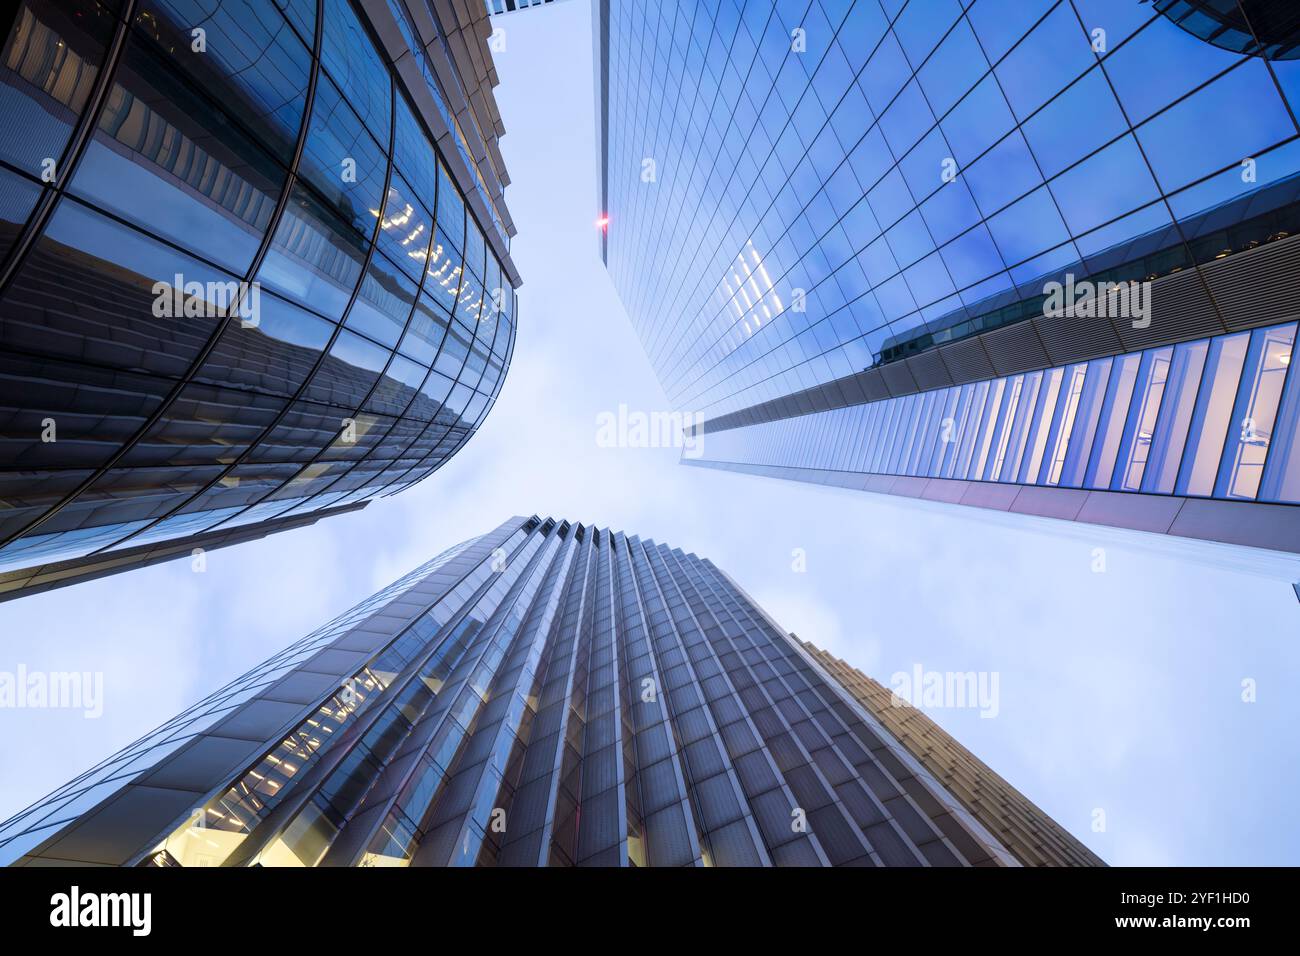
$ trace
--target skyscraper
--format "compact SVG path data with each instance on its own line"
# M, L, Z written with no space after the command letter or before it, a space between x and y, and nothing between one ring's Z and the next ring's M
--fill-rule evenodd
M938 780L1025 865L1090 866L1104 865L1100 859L952 737L918 707L910 706L890 690L840 659L804 641L802 646L864 707L883 724Z
M999 865L1101 862L1002 782L982 793L995 774L977 765L974 815L956 794L971 787L964 769L940 768L951 789L872 710L708 560L634 536L536 516L510 519L493 531L452 548L0 826L0 863L11 864L378 866L437 865Z
M1300 21L1277 4L1105 0L888 0L624 4L595 0L602 248L609 271L674 409L702 417L702 454L692 464L980 507L1288 551L1300 551L1300 383L1290 368L1300 307L1300 59Z
M558 0L484 0L486 10L489 15L494 16L552 4Z
M0 599L243 540L353 509L419 480L444 463L477 428L501 387L515 337L517 274L508 249L514 229L502 198L505 184L486 13L440 0L419 3L126 0L103 3L27 0L5 17L0 65Z

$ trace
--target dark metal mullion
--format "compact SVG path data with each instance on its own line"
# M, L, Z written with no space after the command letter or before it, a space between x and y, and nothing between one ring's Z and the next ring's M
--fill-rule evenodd
M1264 64L1284 105L1298 133L1300 133L1300 123L1272 64L1271 58L1265 57L1263 53L1265 46L1260 40L1258 35L1240 0L1237 0L1236 6L1259 51L1258 55Z
M443 456L441 461L434 464L434 471L457 453L477 430L477 425L486 419L487 414L495 404L495 396L489 396L489 402L485 406L482 413L473 425L469 426L467 431L452 449ZM487 373L487 367L479 375L478 383L472 386L467 383L462 383L459 374L455 384L464 384L476 395L484 394L477 388ZM418 465L414 465L395 480L399 480L413 468L423 467L433 455L432 451L424 457ZM492 354L492 347L500 330L500 322L498 322L494 334L493 341L488 347L488 365ZM511 350L513 353L514 327L513 323L507 323L511 330ZM508 363L503 362L501 376L503 380L508 370ZM448 426L439 440L446 437L455 425ZM476 330L475 338L470 342L470 352L472 352L474 342L483 340L478 339ZM383 487L388 487L395 482L390 482Z
M426 256L421 268L421 280L417 284L412 306L398 339L398 343L388 350L389 356L384 368L359 403L352 415L354 419L362 414L367 404L378 389L399 353L397 349L410 326L418 309L426 278L428 274L428 252L432 250L436 237L437 228L436 221L436 186L435 188L435 209L431 213L431 223L429 243L426 247ZM368 455L352 463L352 467L337 476L326 485L310 495L300 503L289 505L286 511L277 513L274 517L281 517L289 511L298 509L326 494L334 485L349 475L355 467L370 460ZM402 421L406 420L407 415L421 392L418 387L401 413L394 417L394 421L384 433L375 443L374 448L378 448ZM390 150L395 157L396 147L395 137L396 109L396 88L395 83L390 83ZM326 445L319 450L312 459L302 465L303 470L319 462L324 454L332 446ZM424 379L421 383L421 388L432 373L432 366L430 366ZM395 169L395 158L390 162ZM381 213L380 221L382 230L383 217ZM257 503L261 504L268 499L264 498ZM364 273L361 281L364 285L365 278ZM387 202L387 195L385 195L384 207ZM378 233L375 238L377 246Z
M290 409L298 403L324 362L342 331L347 317L359 294L375 252L382 229L393 168L392 156L389 152L383 191L384 201L365 257L361 265L358 281L328 341L323 347L318 358L292 396L288 397L277 415L235 460L201 490L149 524L115 543L114 546L145 531L179 512L184 507L212 489L233 471L247 460L250 454L262 444L283 420ZM256 501L247 505L239 512L226 518L208 530L220 530L232 520L267 501L269 497L285 487L283 483ZM303 142L310 120L310 113L304 111ZM274 234L273 229L267 233L267 249ZM296 181L296 174L290 174L290 181ZM314 59L319 71L319 56ZM393 120L390 111L390 132ZM320 31L318 27L317 38L319 43Z
M240 769L236 774L223 778L223 782L218 785L215 789L208 791L204 800L196 806L206 807L224 796L227 791L246 777L249 772L257 767L269 753L273 753L280 745L284 738L298 729L304 721L311 717L316 712L337 693L338 687L331 687L323 697L315 698L298 711L290 726L279 736L268 742L268 749L259 749L255 756ZM458 586L481 566L482 561L478 561L461 575L443 593L441 597L428 603L420 613L412 616L406 624L386 642L370 654L365 661L347 676L351 677L373 664L387 649L395 644L421 617L440 603ZM456 626L481 595L484 588L489 586L494 582L488 581L475 592L465 611L458 612L438 633L445 637L450 635ZM384 712L384 707L379 707L372 712L368 710L362 711L356 726L360 726L359 720L367 719L367 728L373 726L374 718L379 714ZM326 650L333 647L335 643L356 629L365 622L366 617L355 622L353 626L346 631L336 635L335 640L319 649ZM282 804L278 803L254 825L247 836L251 837L279 808ZM302 779L307 779L306 775L315 772L315 768L324 765L326 760L335 748L331 747L318 763L308 768ZM425 662L430 655L441 647L444 641L438 641L421 654L420 661ZM174 829L178 820L171 823L158 835L163 838ZM388 687L394 687L400 682L405 686L407 680L400 675ZM231 858L237 853L243 852L243 843L230 854ZM497 528L481 537L486 538L503 529ZM508 532L498 545L505 543L513 532ZM270 661L283 656L292 648L287 648ZM139 854L136 859L148 856L147 850ZM527 544L526 537L515 553ZM408 670L413 674L416 670L410 670L410 665L401 673L406 674ZM374 613L379 613L386 605L375 608ZM302 668L301 664L288 673L292 673ZM155 842L149 841L145 846L154 846ZM337 761L330 764L331 769L337 765ZM460 558L465 551L455 557ZM232 684L243 678L237 678ZM195 709L200 705L196 705L191 710ZM290 790L287 786L283 790ZM344 732L351 729L349 726ZM383 691L377 692L382 695ZM216 692L210 698L215 696Z
M1108 88L1113 96L1151 178L1159 191L1160 198L1183 245L1186 256L1200 283L1225 332L1229 331L1224 314L1202 270L1196 261L1179 217L1175 214L1169 199L1169 192L1158 176L1137 133L1137 129L1130 118L1128 111L1106 70L1105 57L1094 55ZM1240 65L1236 64L1213 76L1194 91L1186 94L1176 102L1185 102L1197 92L1207 87ZM1081 16L1070 0L1070 6L1085 37L1090 36ZM1125 344L1121 336L1121 344Z
M135 0L127 0L121 14L116 17L117 29L112 42L105 54L90 101L82 112L69 140L60 156L54 182L44 185L42 193L27 219L25 227L0 270L0 297L4 296L35 242L44 232L45 227L67 184L71 182L84 149L96 127L116 75L121 56L131 30ZM1 546L9 539L0 539Z
M460 254L461 258L461 264L460 266L461 274L454 300L452 309L450 311L446 328L444 332L443 340L440 344L437 354L441 354L446 343L447 339L451 332L452 326L456 320L455 315L460 299L460 294L464 287L465 276L468 272L466 253L462 251ZM420 468L428 458L432 456L432 451L427 455L423 456L418 464L414 464L403 470L401 474L396 476L392 479L375 490L372 496L372 498L380 495L387 488L398 482L413 470ZM426 424L426 428L407 445L403 452L403 454L432 432L437 422L435 413L435 418ZM457 384L461 384L460 378L465 366L468 362L469 351L472 349L476 335L476 331L474 336L471 337L467 351L467 355L456 377L453 381L453 385L447 396L449 399ZM440 443L450 432L453 427L455 427L455 421L445 427L437 439ZM507 367L503 365L502 374L503 378L506 373ZM467 218L470 212L467 205L465 211ZM448 459L452 456L449 454L444 456L443 461ZM434 368L432 364L430 367L430 374L434 373ZM435 229L436 227L436 209L435 211ZM468 229L468 217L465 224ZM440 183L437 189L441 189ZM468 245L467 241L464 245Z
M144 438L185 389L202 367L224 333L226 324L230 321L229 315L226 322L218 322L201 350L197 353L184 377L174 384L171 390L135 433L105 462L57 504L21 528L0 540L0 548L41 526L101 479L137 444ZM301 158L309 128L320 64L320 51L322 32L323 0L317 0L315 41L302 120L291 166L286 172L284 186L258 251L245 273L245 278L231 311L236 311L242 303L242 291L257 273L272 243L274 235L296 180L295 171ZM124 31L129 29L129 18L135 0L128 0ZM117 544L139 533L142 528L112 544ZM118 55L124 41L118 45ZM116 61L111 72L116 73ZM194 500L201 491L186 502ZM90 553L101 553L102 548ZM4 284L0 282L0 295ZM156 521L144 527L152 527Z
M256 851L252 853L242 847L240 862L232 865L247 865L255 855L273 842L313 799L347 757L363 746L362 740L383 715L391 711L395 700L418 679L420 673L434 655L442 650L496 582L494 574L486 580L388 686L381 691L384 704L366 712L340 736L340 747L332 747L299 783L297 793L288 801L277 805L255 825L249 837L261 830ZM446 687L445 683L432 698L375 776L375 785L387 777L396 779L381 803L368 800L374 789L373 785L350 812L342 815L346 822L331 841L322 862L327 860L338 844L337 839L360 814L376 806L384 808L358 844L362 849L347 864L355 865L394 808L404 789L419 770L421 762L418 756L397 774L397 754L404 749L411 753L410 742L418 733L426 748L445 723L445 714L430 726L429 717ZM521 586L529 580L530 569L544 557L548 535L544 535L540 545L502 601L489 615L487 624L472 636L457 659L457 666L466 659L476 638L492 627L494 636L499 633L508 611L518 603ZM384 649L398 640L430 610L442 603L453 590L454 585L423 611L413 617ZM530 545L528 534L510 556L511 561ZM473 566L460 580L470 577L491 557L491 553ZM483 643L475 662L481 662L483 651L492 643L490 639ZM414 830L422 834L421 828L412 820ZM383 648L370 659L376 660Z
M1270 432L1269 440L1264 459L1260 466L1259 486L1252 501L1258 502L1268 500L1260 498L1271 457L1276 446L1275 439L1288 388L1295 387L1297 381L1300 381L1300 373L1295 372L1295 348L1300 339L1300 324L1296 324L1293 329L1290 358L1283 376L1283 382L1279 390L1278 405L1274 415L1274 422ZM1266 357L1266 345L1264 359Z

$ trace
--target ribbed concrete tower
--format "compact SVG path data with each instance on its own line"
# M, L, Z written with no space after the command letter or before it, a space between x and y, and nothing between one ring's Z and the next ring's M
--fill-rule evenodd
M802 646L902 743L938 780L1025 865L1058 866L1102 866L1104 862L921 711L901 700L890 690L838 658L804 641Z
M914 756L906 737L848 690L709 561L652 541L579 524L534 517L511 519L493 531L452 548L0 827L0 863L219 866L597 865L602 866L765 865L984 866L1097 861L1002 783L1015 819L969 811L966 782ZM1054 834L1071 852L1044 853L1012 831L1020 824Z

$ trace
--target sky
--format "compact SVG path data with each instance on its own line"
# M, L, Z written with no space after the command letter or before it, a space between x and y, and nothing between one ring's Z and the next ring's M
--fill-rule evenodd
M518 345L501 396L479 432L440 471L406 492L311 527L211 553L201 574L183 560L0 604L0 670L102 672L105 701L98 718L73 710L0 709L0 820L9 816L452 544L490 530L511 515L549 515L637 534L710 558L783 625L889 685L894 674L914 670L997 674L997 715L981 716L981 708L936 708L926 711L961 742L1112 865L1243 865L1300 863L1300 828L1290 799L1300 784L1293 729L1300 724L1300 606L1289 580L1300 580L1300 563L1087 526L1025 521L966 509L684 466L676 449L604 447L598 440L600 415L670 410L598 256L594 129L589 4L564 3L501 18L506 50L494 53L501 84L495 91L507 131L501 145L512 180L506 199L519 230L511 251L522 276ZM1254 701L1243 700L1243 681L1253 681Z

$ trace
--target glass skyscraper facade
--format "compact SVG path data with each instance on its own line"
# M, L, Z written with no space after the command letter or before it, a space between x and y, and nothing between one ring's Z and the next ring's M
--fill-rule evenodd
M528 9L534 7L539 7L557 2L557 0L484 0L485 7L489 15L496 15Z
M1270 5L1106 0L887 0L623 4L595 0L602 254L673 408L703 418L700 465L1294 552L1300 549L1300 384L1290 369L1300 305L1300 125L1300 73L1294 20Z
M502 385L515 337L517 275L508 250L513 226L502 199L505 183L484 12L465 16L448 0L237 0L201 3L179 0L25 1L6 13L0 79L0 598L249 538L357 507L416 482L445 462L481 423Z
M161 866L698 865L936 865L1099 864L1095 856L948 738L936 774L919 758L937 739L919 712L896 734L809 649L778 626L725 574L705 559L632 535L534 516L516 518L441 555L0 826L0 863L22 865L92 864Z

